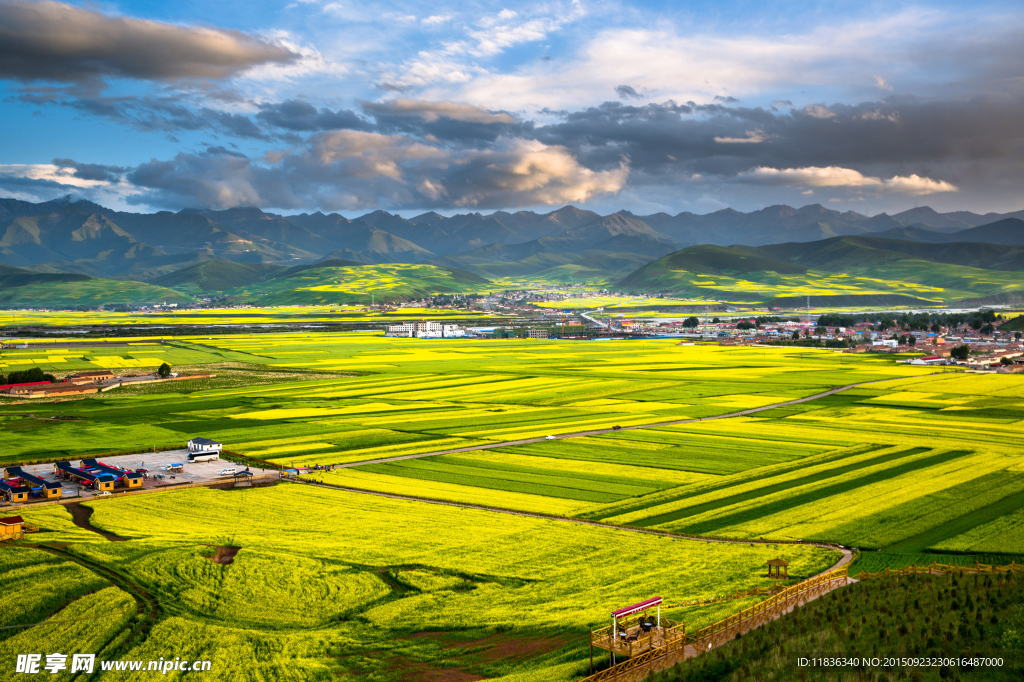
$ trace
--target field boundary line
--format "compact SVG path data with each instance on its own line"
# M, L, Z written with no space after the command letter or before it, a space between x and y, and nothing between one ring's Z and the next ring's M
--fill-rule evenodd
M744 416L782 407L809 402L855 388L871 384L897 380L899 377L855 383L835 388L814 395L716 416L705 417L627 426L578 432L553 436L552 440L562 440L642 429L704 422ZM536 443L548 442L548 436L538 437L422 453L405 455L331 465L323 465L331 469L342 469L374 464L381 464L405 460L515 446ZM942 373L930 373L920 376L928 376Z

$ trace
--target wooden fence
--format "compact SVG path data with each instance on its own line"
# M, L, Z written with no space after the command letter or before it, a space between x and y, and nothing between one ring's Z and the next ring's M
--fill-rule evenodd
M658 671L668 668L685 659L689 647L691 656L699 654L735 637L736 633L754 628L785 613L789 610L848 582L847 567L843 566L775 592L771 596L749 608L693 633L686 633L684 623L674 627L677 637L667 638L664 646L650 650L585 678L582 682L637 682ZM757 590L750 590L746 596L754 596Z
M976 561L974 565L954 565L934 563L926 566L919 566L913 565L898 569L891 569L887 567L881 571L875 572L863 571L854 577L859 580L888 578L915 575L941 575L953 573L968 573L997 574L1020 573L1024 572L1024 565L1019 565L1014 562L1006 566L998 566L980 563Z

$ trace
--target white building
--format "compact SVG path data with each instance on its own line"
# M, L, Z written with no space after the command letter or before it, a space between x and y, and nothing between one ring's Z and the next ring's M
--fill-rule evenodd
M222 444L207 438L196 437L188 441L188 460L192 462L218 460L222 449Z
M443 324L436 322L420 322L389 325L385 336L411 338L457 338L466 336L465 330L454 324Z

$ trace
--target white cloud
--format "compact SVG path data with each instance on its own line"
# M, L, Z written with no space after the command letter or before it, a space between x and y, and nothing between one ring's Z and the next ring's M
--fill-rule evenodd
M75 169L70 167L64 167L52 164L0 164L0 176L8 176L56 183L71 188L81 189L85 188L106 187L111 183L101 180L90 180L79 178L73 175Z
M714 137L714 142L722 144L750 144L763 142L766 138L762 130L749 130L745 132L746 137L739 138L737 137Z
M958 187L946 181L931 179L913 174L906 177L896 176L884 182L885 188L891 191L914 196L945 192L954 192L959 191Z
M874 77L876 85L878 88L890 91L892 91L893 87L887 83L885 79L881 76L876 74Z
M495 55L519 44L543 40L550 34L558 31L565 25L581 18L585 14L579 2L573 2L571 12L548 16L522 17L517 12L505 9L495 15L482 18L477 23L477 28L466 31L469 40L453 41L445 44L445 52L452 54L466 54L476 57L486 57Z
M562 60L540 63L529 62L510 73L490 73L477 76L459 94L459 98L479 103L500 102L506 107L518 109L540 108L565 109L594 105L594 93L604 93L624 82L660 98L678 101L711 101L715 95L726 91L739 98L763 96L784 87L795 93L806 87L843 86L862 79L880 65L898 59L912 42L925 40L931 27L940 19L939 13L920 10L909 10L868 21L824 25L803 32L782 35L705 33L684 30L663 23L654 28L613 27L594 33L576 54ZM480 51L499 44L502 38L499 25L494 36L482 31Z
M452 15L433 15L426 17L421 20L421 23L426 26L438 26L448 22L452 19Z
M796 185L810 187L870 189L887 191L914 196L945 192L956 192L959 188L948 182L919 176L915 174L906 177L898 176L886 179L864 175L857 170L835 166L780 169L765 167L757 167L738 174L735 179L744 182L771 185Z

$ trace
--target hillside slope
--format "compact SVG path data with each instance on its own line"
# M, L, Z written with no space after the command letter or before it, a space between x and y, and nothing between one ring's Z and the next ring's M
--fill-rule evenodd
M855 306L860 305L935 305L967 300L1001 300L1024 296L1024 278L1019 273L1024 263L1024 249L980 244L932 244L859 237L841 237L809 243L791 243L761 247L692 247L667 255L636 270L618 283L620 289L632 293L667 292L682 296L786 307L800 307L807 297L815 297L815 305ZM972 264L925 260L922 256Z
M71 308L80 306L99 307L106 305L127 305L132 306L168 303L186 304L195 301L192 297L171 289L139 282L111 280L70 273L38 273L18 268L0 266L0 307L13 308Z
M241 301L266 305L297 305L345 303L370 303L371 297L378 302L416 299L439 293L471 293L486 289L489 282L471 273L460 270L424 264L335 265L338 261L327 262L294 268L263 282L228 290L226 294Z

